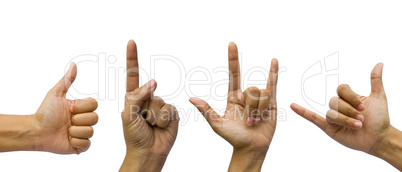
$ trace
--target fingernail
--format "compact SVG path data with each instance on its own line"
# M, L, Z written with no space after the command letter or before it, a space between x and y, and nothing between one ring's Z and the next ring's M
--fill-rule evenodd
M362 122L364 121L364 116L360 114L356 116L356 119Z
M74 62L70 63L69 68L67 71L65 76L67 76L67 78L70 78L72 69L73 67L73 63Z
M354 122L354 127L358 129L360 129L362 126L362 122L361 121L358 121Z
M190 101L199 101L202 100L196 97L192 97L191 96Z
M248 117L247 120L247 122L246 122L248 126L253 126L251 125L255 122L254 121L251 117Z
M259 116L255 118L254 123L256 124L260 124L262 120L261 117L260 118Z
M362 103L358 105L358 109L359 111L363 111L365 108L364 103L363 105Z
M155 80L151 79L153 80L151 80L146 84L147 88L151 89L152 91L155 87L155 82L156 84Z
M68 71L71 71L74 63L72 62L71 61Z

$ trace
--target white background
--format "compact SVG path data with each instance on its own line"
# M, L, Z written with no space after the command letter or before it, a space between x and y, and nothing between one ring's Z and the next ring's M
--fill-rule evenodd
M164 101L174 104L180 109L181 122L177 139L164 167L163 171L226 171L230 160L232 148L228 143L213 132L207 123L188 101L189 96L200 95L226 95L227 85L223 84L228 77L225 73L213 73L213 69L227 66L227 46L231 40L236 42L242 57L241 69L243 76L254 67L268 68L273 57L278 59L283 71L279 76L278 91L278 105L284 112L287 119L278 123L277 130L263 166L264 171L397 171L392 167L378 158L346 148L331 139L315 126L292 112L289 107L290 103L295 102L312 109L303 98L301 86L303 74L309 67L332 53L339 52L339 69L331 73L339 75L339 81L326 86L325 73L306 83L306 94L323 102L334 96L337 84L347 83L359 94L368 95L370 90L370 73L376 62L384 62L384 83L387 94L392 125L402 130L402 115L398 108L402 85L401 81L402 14L400 1L336 1L332 2L316 1L292 1L266 2L250 1L246 3L231 1L204 1L197 3L182 1L111 2L89 1L70 1L66 3L56 3L52 1L1 1L0 9L0 114L31 114L36 111L48 90L61 78L73 58L85 54L115 56L117 62L105 64L108 69L124 68L126 44L129 39L134 39L138 46L140 67L154 76L159 85L155 95L165 96L178 89L179 95ZM125 147L119 110L122 106L119 101L124 93L124 73L110 73L100 76L98 71L106 71L105 67L98 69L97 63L83 62L78 64L78 76L73 88L83 94L98 93L92 96L99 99L99 122L96 126L91 148L80 155L58 155L41 152L13 152L0 154L0 171L118 171L125 154ZM209 84L190 87L190 78L180 78L196 67L203 67L211 73ZM171 62L155 62L156 69L151 72L151 56L163 54L178 58L184 66L184 71ZM223 109L227 102L212 97L207 100L214 108ZM265 79L267 73L252 75L254 79ZM193 75L192 80L205 80L205 75ZM211 94L211 86L220 81L220 85ZM243 89L252 82L244 80ZM74 98L83 98L88 96L75 94ZM258 87L263 88L263 83L259 82ZM180 82L186 84L179 89Z

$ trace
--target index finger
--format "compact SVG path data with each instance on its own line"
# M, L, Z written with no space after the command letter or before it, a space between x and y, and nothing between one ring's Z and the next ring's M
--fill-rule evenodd
M269 91L271 95L271 99L276 100L276 90L278 78L278 71L279 69L278 64L278 60L274 58L274 59L271 60L271 65L270 69L269 76L267 83L267 87L266 87L268 91Z
M293 103L291 105L291 109L296 113L304 118L308 120L324 131L325 131L326 128L328 123L327 123L326 119L315 113L297 104Z
M73 100L72 102L72 106L70 110L72 113L76 114L83 113L92 112L96 110L98 106L98 104L96 100L92 98L84 98L86 99Z
M228 49L228 53L229 69L229 92L232 91L240 90L241 89L240 82L240 70L238 56L238 52L236 44L234 42L230 42Z
M128 43L127 48L127 68L127 77L126 81L127 83L126 88L126 92L131 92L135 90L135 89L139 87L139 72L138 68L137 51L136 43L132 40L131 39Z

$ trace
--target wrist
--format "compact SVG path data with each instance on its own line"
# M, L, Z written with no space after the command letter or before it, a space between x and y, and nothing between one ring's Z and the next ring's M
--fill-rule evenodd
M132 172L133 171L139 171L144 172L142 171L151 172L157 172L161 171L165 162L167 158L167 156L157 155L153 154L143 153L141 151L127 148L126 156L120 169L120 172L124 172L128 171Z
M253 150L239 149L234 148L231 161L228 172L229 170L230 172L237 171L261 171L261 168L263 163L266 156L267 151L264 150L260 151Z
M402 132L392 126L391 126L389 130L382 141L376 146L374 152L373 150L373 155L386 161L395 167L400 170L402 170Z
M0 119L2 123L0 127L0 136L1 144L0 142L1 147L0 151L36 151L41 150L40 137L40 128L37 124L34 115L2 115Z
M42 151L42 144L41 140L42 132L41 127L39 126L37 121L35 115L27 115L25 116L27 119L26 126L23 132L24 134L23 133L24 140L29 140L27 141L29 144L29 151Z

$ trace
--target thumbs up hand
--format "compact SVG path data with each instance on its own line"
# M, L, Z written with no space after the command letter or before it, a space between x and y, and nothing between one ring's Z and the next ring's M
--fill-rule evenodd
M382 74L383 64L379 63L374 68L371 74L371 92L369 96L360 96L352 91L350 87L343 84L338 87L337 92L339 97L332 98L329 104L330 108L327 113L326 119L317 114L306 109L296 104L291 105L292 110L301 116L310 121L319 127L328 135L338 142L350 148L358 150L375 155L377 154L377 150L390 132L394 132L395 129L390 124L387 101L382 81Z
M93 129L91 126L96 124L98 120L98 116L94 111L97 107L97 101L91 98L79 100L70 100L66 99L66 94L69 88L75 80L77 73L77 66L72 62L68 71L55 87L54 87L49 91L41 105L34 115L34 123L38 130L40 150L61 154L78 154L85 151L89 148L90 144L89 138L93 136Z

